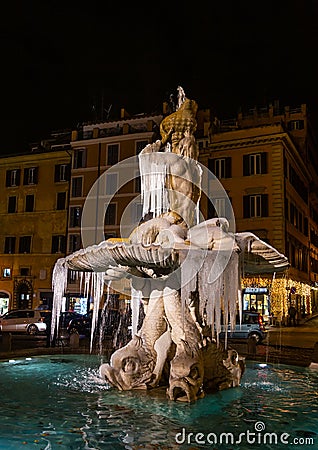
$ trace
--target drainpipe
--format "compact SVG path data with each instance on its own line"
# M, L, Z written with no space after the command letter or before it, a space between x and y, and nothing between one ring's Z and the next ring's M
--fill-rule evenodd
M94 241L96 245L97 243L97 234L98 220L98 216L99 196L100 183L101 163L101 142L99 142L98 147L98 164L97 179L97 183L96 202L95 221L95 232Z

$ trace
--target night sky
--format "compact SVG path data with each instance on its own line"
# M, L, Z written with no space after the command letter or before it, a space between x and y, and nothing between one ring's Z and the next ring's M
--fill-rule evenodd
M159 111L162 104L181 85L189 98L195 99L201 108L210 107L220 118L230 118L235 116L240 106L244 108L265 105L278 98L283 106L308 103L314 118L318 108L318 0L280 0L272 1L228 0L186 3L168 2L141 4L100 1L49 0L20 2L13 0L2 15L0 28L2 68L2 111L0 151L4 154L23 151L29 143L45 138L53 130L75 128L77 124L105 116L109 110L109 118L116 118L122 106L132 114Z

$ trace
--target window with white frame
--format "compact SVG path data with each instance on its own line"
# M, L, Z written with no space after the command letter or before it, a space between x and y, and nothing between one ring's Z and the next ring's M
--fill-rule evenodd
M261 217L261 195L251 195L250 198L250 216L253 217Z
M215 198L213 201L218 217L226 217L226 207L225 198Z
M70 227L74 228L75 227L79 227L81 226L81 222L82 208L79 206L72 206L74 207L70 207Z
M55 168L54 181L57 182L61 182L68 181L69 179L70 173L70 169L68 164L58 164L54 166L56 167Z
M80 149L75 149L73 155L73 169L77 169L86 167L86 148L82 148Z
M72 253L80 249L81 247L81 241L80 234L73 234L69 235L69 252Z
M30 185L37 184L38 180L38 167L30 167L24 169L24 173L23 184L26 185Z
M64 253L65 251L65 236L63 235L53 235L52 238L51 252L52 254L59 253Z
M131 204L132 212L132 223L134 223L138 224L142 218L143 208L143 204L138 202L139 203L135 202Z
M112 195L116 193L118 188L118 173L107 173L106 176L106 195Z
M256 194L254 195L248 195L243 197L243 218L264 217L268 217L268 194Z
M257 153L253 154L243 155L243 175L246 176L252 175L263 174L267 173L267 152L260 152L262 153Z
M72 178L72 182L71 191L72 197L82 197L83 193L82 194L83 181L82 177L74 177Z

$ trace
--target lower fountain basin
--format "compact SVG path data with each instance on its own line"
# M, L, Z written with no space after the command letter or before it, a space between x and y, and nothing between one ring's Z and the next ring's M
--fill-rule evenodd
M106 449L115 449L215 448L222 449L281 448L290 447L279 441L282 435L291 442L296 438L303 448L316 448L318 441L318 422L317 393L318 372L294 366L261 364L249 361L239 387L211 394L193 404L166 401L164 388L146 392L138 391L121 392L112 388L99 378L99 367L102 359L95 355L53 355L1 362L1 399L0 450L26 449ZM277 445L270 444L268 440L264 445L265 433L272 433L271 439L278 439ZM246 441L248 433L250 438L260 439L254 445ZM227 444L224 439L230 439Z

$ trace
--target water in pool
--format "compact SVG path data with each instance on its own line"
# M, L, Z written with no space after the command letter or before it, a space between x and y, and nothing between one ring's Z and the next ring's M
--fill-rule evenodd
M240 387L209 395L193 404L175 403L167 400L163 395L140 392L120 392L111 388L99 378L100 357L89 355L56 355L1 362L0 395L1 408L0 431L0 450L34 449L41 450L66 450L167 449L249 449L318 448L318 404L317 400L318 372L292 366L263 366L257 363L249 362Z

